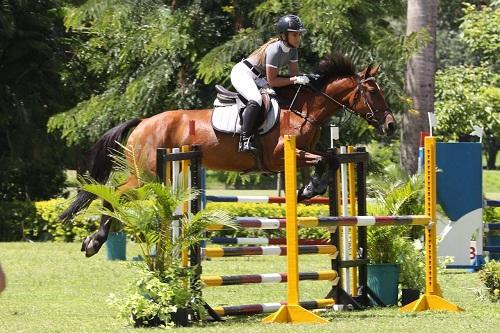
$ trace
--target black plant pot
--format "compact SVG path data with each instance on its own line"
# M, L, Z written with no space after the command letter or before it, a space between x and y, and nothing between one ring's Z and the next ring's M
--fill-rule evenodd
M133 314L134 326L135 328L146 327L157 327L165 324L166 323L157 316L153 316L155 317L145 320L138 320L136 316L134 315Z
M420 295L420 291L417 289L402 289L402 301L401 299L402 306L404 306L411 303L412 302L419 299Z
M189 326L192 321L194 317L194 312L192 309L188 308L178 308L176 312L171 314L171 319L175 326L180 327L184 327Z
M193 319L195 319L195 313L193 309L187 308L178 308L176 312L171 313L171 320L175 326L180 327L185 327L190 325ZM156 327L167 324L162 320L157 316L153 316L155 317L145 320L137 320L136 316L133 314L134 326L135 328L144 327Z

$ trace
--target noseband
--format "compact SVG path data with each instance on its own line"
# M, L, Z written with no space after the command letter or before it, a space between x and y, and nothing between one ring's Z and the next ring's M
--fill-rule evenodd
M373 81L377 87L378 91L381 91L379 86L377 82L374 77L371 77L360 80L358 75L356 77L357 85L355 95L353 102L350 106L348 112L355 113L353 108L358 102L361 96L362 98L363 96L364 104L368 107L369 111L363 117L370 123L375 123L373 124L379 126L381 125L378 119L375 117L377 113L383 113L384 115L383 120L388 116L386 115L393 114L389 108L382 110L375 108L370 104L366 93L364 88L363 88L362 84L369 81ZM360 116L359 114L356 115Z

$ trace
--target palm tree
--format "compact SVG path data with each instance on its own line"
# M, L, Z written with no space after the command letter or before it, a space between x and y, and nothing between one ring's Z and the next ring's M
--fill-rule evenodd
M406 91L413 103L412 109L404 113L402 119L401 144L401 162L403 167L408 174L413 174L417 171L418 155L419 135L421 131L429 131L428 120L428 113L434 111L434 86L436 67L436 29L438 0L408 0L407 15L407 35L420 32L425 29L429 35L429 43L418 52L412 55L407 64L406 83Z

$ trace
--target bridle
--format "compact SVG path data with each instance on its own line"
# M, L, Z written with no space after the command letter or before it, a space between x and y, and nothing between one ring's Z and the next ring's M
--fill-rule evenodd
M371 77L363 79L360 79L359 75L356 75L356 82L357 86L355 90L355 95L351 104L349 105L345 105L312 85L306 85L314 91L322 95L330 101L340 106L343 110L360 117L364 117L355 111L354 110L354 106L358 103L360 98L363 98L363 101L369 110L364 116L367 122L375 126L379 126L381 125L375 114L384 113L384 120L388 114L392 114L390 107L383 110L375 108L369 101L363 84L369 81L373 81L377 87L378 90L381 91L379 86L375 78ZM299 85L291 104L289 110L314 126L319 126L320 122L316 119L307 115L304 115L301 111L295 110L292 107L295 100L303 85ZM318 79L320 76L313 76L313 79Z

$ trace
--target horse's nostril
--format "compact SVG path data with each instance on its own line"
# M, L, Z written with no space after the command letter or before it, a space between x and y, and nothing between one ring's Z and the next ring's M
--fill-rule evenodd
M396 124L392 122L391 122L387 124L387 127L386 132L388 136L389 136L393 135L396 129Z

